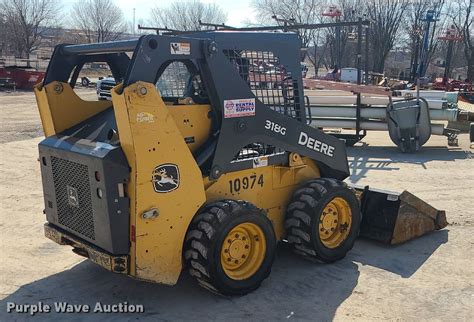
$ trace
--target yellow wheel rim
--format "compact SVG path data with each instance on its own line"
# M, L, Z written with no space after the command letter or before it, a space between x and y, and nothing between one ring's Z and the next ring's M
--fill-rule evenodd
M348 236L351 229L352 221L352 213L349 205L347 201L340 197L336 197L329 202L324 209L319 222L319 227L318 225L320 239L324 246L332 249L338 247Z
M221 265L226 275L230 278L236 280L242 280L252 277L260 267L265 257L266 251L266 241L262 230L255 224L246 222L248 223L241 223L233 228L224 239L221 250Z

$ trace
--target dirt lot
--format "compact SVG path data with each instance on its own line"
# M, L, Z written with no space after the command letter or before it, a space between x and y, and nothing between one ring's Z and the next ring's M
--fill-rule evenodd
M199 288L187 274L183 274L177 286L171 287L145 283L110 273L72 253L70 248L59 246L43 237L43 204L39 168L37 162L37 144L41 139L40 122L32 94L0 94L0 200L3 211L0 220L1 261L0 272L0 320L26 319L27 315L6 313L7 303L26 304L66 301L73 304L118 303L144 304L145 313L120 315L106 314L62 314L55 317L70 320L83 320L87 318L111 320L116 318L166 320L334 320L459 320L463 321L474 320L474 170L473 153L469 148L467 135L461 135L459 148L446 148L446 138L434 137L421 152L409 155L398 152L389 140L386 133L372 133L358 146L349 150L352 182L392 190L408 190L440 209L446 210L450 225L445 229L396 247L388 247L362 239L357 241L354 249L344 260L332 265L310 263L300 259L281 246L278 252L272 273L259 290L247 296L232 298L219 298ZM52 320L50 314L36 314L35 319Z

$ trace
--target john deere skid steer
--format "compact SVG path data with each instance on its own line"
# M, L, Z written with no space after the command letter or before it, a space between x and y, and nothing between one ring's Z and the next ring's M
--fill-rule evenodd
M46 138L39 145L39 150L47 223L44 228L46 236L58 243L72 246L74 251L113 272L126 274L139 279L173 285L184 267L203 287L220 294L244 294L256 289L270 272L277 242L286 241L297 254L327 263L339 260L352 248L361 226L360 200L370 197L369 190L357 192L342 182L349 174L344 142L307 125L300 66L300 42L294 33L201 32L177 36L146 35L137 40L84 45L60 45L55 49L43 83L37 86L35 91ZM107 63L117 83L111 92L112 101L83 101L73 90L82 67L93 62ZM396 196L387 200L397 202L388 229L386 221L373 227L367 224L367 235L374 231L390 243L402 200ZM386 201L372 198L364 204L378 211Z

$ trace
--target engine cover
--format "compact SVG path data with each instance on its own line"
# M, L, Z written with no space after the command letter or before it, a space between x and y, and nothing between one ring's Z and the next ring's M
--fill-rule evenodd
M123 152L120 146L91 140L63 135L55 135L47 138L39 144L39 156L40 160L44 195L46 217L48 222L65 230L76 236L113 254L129 254L129 198L125 195L129 174L129 168Z

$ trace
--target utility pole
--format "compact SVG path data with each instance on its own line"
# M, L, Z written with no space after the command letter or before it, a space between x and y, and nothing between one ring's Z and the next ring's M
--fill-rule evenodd
M338 24L338 26L336 26L336 55L338 68L341 69L342 67L341 63L342 58L341 51L341 28ZM336 17L336 22L340 22L340 17Z
M136 32L136 26L135 28L136 18L135 14L136 12L136 8L133 8L133 25L132 34L134 34L135 36Z
M358 71L357 80L357 84L360 85L362 80L362 36L363 38L362 29L362 18L358 17L358 24L357 29L358 34L357 53L357 73Z
M366 26L365 29L365 57L364 61L365 65L365 85L368 85L369 83L369 51L370 31L370 26Z

